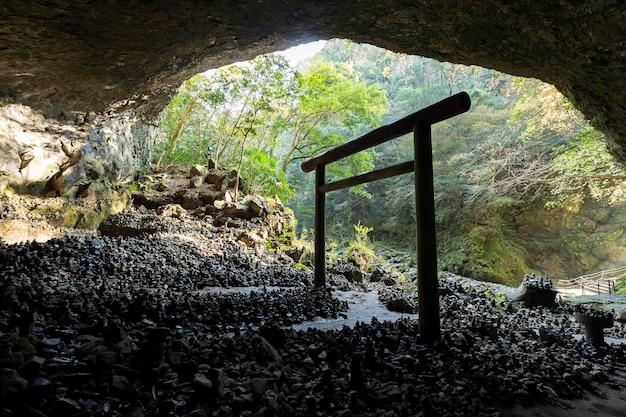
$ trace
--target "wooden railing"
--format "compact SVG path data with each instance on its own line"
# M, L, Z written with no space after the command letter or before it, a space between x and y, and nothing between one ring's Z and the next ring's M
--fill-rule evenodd
M564 280L559 280L557 283L557 289L570 290L580 290L581 295L585 295L586 292L598 294L611 294L615 292L615 281L620 277L626 273L626 266L601 271L591 274L585 275L570 279Z
M418 305L420 337L429 344L440 337L440 329L434 204L431 125L465 112L470 109L471 101L467 93L461 92L388 125L379 128L302 163L301 167L304 172L315 171L315 286L320 287L325 286L325 193L406 173L414 172L415 180L416 217L417 221ZM414 137L414 160L326 184L325 166L359 152L381 144L413 131Z

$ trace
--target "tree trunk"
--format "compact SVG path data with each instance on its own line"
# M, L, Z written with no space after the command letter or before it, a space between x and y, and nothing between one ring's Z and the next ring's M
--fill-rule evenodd
M164 150L160 156L156 164L156 169L158 169L162 162L163 158L170 154L174 148L185 126L187 121L191 115L193 109L195 105L202 95L213 83L209 82L193 97L188 105L185 110L183 114L175 132L168 146Z

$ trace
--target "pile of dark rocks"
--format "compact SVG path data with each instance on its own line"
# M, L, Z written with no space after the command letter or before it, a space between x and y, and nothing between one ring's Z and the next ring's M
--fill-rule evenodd
M121 314L92 312L89 321L58 311L37 312L23 308L2 319L0 342L0 393L2 400L0 415L13 416L373 416L403 416L426 415L449 416L506 416L506 405L544 403L563 408L571 407L567 400L601 394L608 387L619 388L615 373L626 363L623 349L606 345L595 346L574 338L575 323L558 321L565 313L558 310L548 313L522 308L504 313L506 306L483 294L468 299L449 295L442 298L442 339L432 346L420 342L417 320L409 319L387 322L373 321L330 331L311 330L295 332L287 326L295 318L289 309L262 322L246 322L232 318L250 307L243 295L229 295L214 313L230 317L217 324L208 314L194 318L184 307L194 308L188 299L177 309L164 308L167 313L157 318L149 314L133 318ZM286 301L270 291L265 299L260 293L249 294L252 300L272 308ZM561 340L541 341L532 329L538 324L561 336ZM476 323L488 317L497 337L488 337ZM308 309L329 302L322 293L307 300Z
M262 242L245 242L240 236L251 232L263 239L267 217L235 218L218 222L215 212L180 212L142 207L108 218L106 230L72 232L44 242L0 243L0 416L66 417L220 416L506 416L510 405L544 404L571 409L573 400L625 387L626 357L623 346L586 342L572 304L557 302L551 307L531 307L508 301L505 296L484 285L448 275L440 277L441 339L432 345L420 341L418 321L412 317L384 323L375 318L326 331L313 328L297 331L290 326L320 317L332 320L344 315L348 305L332 295L339 288L379 291L381 303L404 299L411 309L417 309L416 281L386 274L379 277L348 280L342 270L330 275L327 289L314 289L311 271L301 269L294 260ZM624 337L623 323L604 330L607 336Z

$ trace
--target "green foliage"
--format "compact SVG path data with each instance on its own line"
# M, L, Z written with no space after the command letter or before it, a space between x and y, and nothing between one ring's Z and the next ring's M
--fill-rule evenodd
M189 165L206 162L207 149L211 149L210 157L219 165L234 167L244 175L260 180L257 188L264 184L273 187L280 181L280 175L273 170L265 176L258 175L261 170L276 165L275 149L277 136L284 127L284 114L292 104L292 99L300 81L282 55L263 55L245 65L234 65L222 68L207 75L200 74L186 82L163 114L156 148L168 163ZM246 172L253 163L261 163L263 167L254 167ZM281 190L283 196L289 196L288 187ZM252 163L245 160L249 156L253 157Z
M198 156L205 154L206 144L206 139L203 135L203 125L204 113L198 110L204 102L210 102L217 103L223 100L219 92L215 92L210 89L214 81L203 74L199 74L184 82L178 93L163 111L155 144L155 154L159 156L156 162L158 168L164 159L171 164L179 164L190 165L198 163ZM178 153L173 156L172 152L177 148ZM198 142L202 148L198 153Z
M513 285L520 281L524 275L529 269L524 260L524 250L520 246L516 244L501 230L487 226L480 226L473 228L468 234L467 259L466 263L474 268L476 277L489 281L498 281Z
M298 239L295 232L297 223L297 219L293 215L292 211L288 208L285 208L285 220L281 219L274 219L273 222L281 221L280 229L280 233L272 239L267 240L267 247L268 251L273 252L279 251L286 252L293 248L306 247L310 244L303 239ZM276 229L275 224L270 224L270 229ZM270 204L274 204L270 198L269 200Z
M281 201L289 201L295 192L289 185L286 175L280 170L278 161L262 151L254 149L249 149L246 153L246 159L247 163L243 168L243 176L253 184L251 192L278 196Z
M626 187L623 182L626 178L626 172L622 166L618 165L606 147L606 141L601 133L587 126L584 131L576 135L573 141L553 149L554 156L550 164L551 169L555 172L556 177L548 194L552 197L545 205L551 209L566 202L570 203L582 203L588 196L599 201L605 201L612 205L622 204L626 199Z
M469 92L473 103L470 112L432 126L436 218L440 262L449 269L477 270L479 275L495 280L510 280L527 272L522 232L528 211L549 208L554 211L583 207L589 200L616 207L626 199L626 176L607 151L605 141L553 86L531 79L517 78L491 70L439 62L421 57L398 55L372 46L341 40L329 42L305 73L298 73L277 57L261 56L247 65L231 66L188 80L164 112L155 151L168 163L196 164L205 162L206 148L212 148L211 157L221 166L238 169L251 183L254 192L277 195L294 209L301 230L313 227L313 175L302 173L296 162L312 157L385 123L389 123L462 90ZM414 247L415 201L413 175L405 175L329 194L326 202L329 237L343 243L351 240L353 225L372 224L377 227L352 240L356 259L370 257L368 233L406 250ZM326 167L327 182L413 159L413 137L409 134ZM572 233L567 242L573 248L580 236Z
M325 62L318 59L305 75L301 77L301 92L297 106L293 111L293 125L288 135L286 151L284 155L283 169L284 173L292 161L311 157L380 125L382 118L388 107L386 92L377 86L358 81L347 66ZM356 159L368 157L354 155ZM351 172L353 167L345 167Z
M140 189L139 184L135 183L132 183L128 184L124 184L123 187L127 189L130 193L135 193L140 191Z
M614 287L616 291L616 294L621 295L626 295L626 274L625 274L621 276L614 282Z
M295 269L299 271L312 271L312 268L309 267L305 265L300 263L296 263L295 265Z
M328 55L331 60L343 61L362 77L373 78L387 91L391 107L384 119L391 122L460 90L468 91L473 101L470 112L433 126L433 162L435 173L435 199L440 261L449 268L456 270L474 269L478 275L495 280L516 280L528 270L525 259L529 255L517 244L520 238L510 224L520 227L515 221L520 212L547 202L555 206L572 203L561 197L599 200L618 204L624 196L621 174L610 160L602 137L592 129L554 87L536 80L516 78L489 70L436 62L425 58L404 56L393 58L385 50L343 42L331 49ZM355 222L362 220L377 226L376 236L403 247L414 243L414 186L411 175L368 184L368 191L377 202L363 205L356 199L338 198L340 210L329 208L329 220L339 217ZM397 139L378 148L373 161L377 169L412 159L412 136ZM575 140L582 135L595 150L583 149ZM603 170L582 173L588 167Z
M198 75L184 83L179 92L164 111L155 148L159 163L190 165L205 163L208 149L211 157L218 166L233 167L252 182L253 191L268 194L275 194L287 202L295 193L289 183L298 183L298 179L291 179L288 167L292 161L310 157L380 124L387 107L386 94L382 89L355 80L350 70L343 66L320 61L304 75L292 69L282 55L263 55L247 64L225 67L211 73ZM371 169L373 156L366 152L328 170L333 175L351 175L358 170ZM365 194L362 186L358 191Z
M375 254L369 239L368 234L374 230L372 227L362 226L360 222L354 225L355 235L353 240L348 244L345 255L346 260L351 263L360 268L362 272L367 272L372 261L376 259Z

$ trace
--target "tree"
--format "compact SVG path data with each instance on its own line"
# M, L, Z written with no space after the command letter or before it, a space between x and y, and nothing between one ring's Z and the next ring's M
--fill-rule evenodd
M235 199L238 191L239 178L248 147L261 152L265 147L269 147L266 157L272 154L276 141L267 134L276 130L271 127L275 124L283 125L284 113L290 106L292 97L297 90L298 80L285 58L281 55L262 55L251 61L249 66L243 66L231 67L226 77L228 89L224 94L230 97L228 108L223 109L225 114L237 114L222 129L229 134L229 138L238 143L236 154L237 174L235 184ZM222 148L219 142L217 148Z
M293 105L292 100L298 93L299 78L282 55L262 55L244 65L234 65L222 68L207 75L199 75L184 84L179 93L165 111L162 122L163 130L169 138L158 160L157 165L172 155L174 150L187 146L195 150L189 158L204 158L205 152L197 152L198 138L205 136L209 137L203 149L212 148L212 156L217 168L221 165L236 167L237 171L235 194L237 194L240 173L246 176L254 171L254 180L267 184L268 178L277 176L268 173L268 177L264 179L262 170L248 169L250 165L243 163L248 155L254 156L256 162L263 162L265 166L270 166L278 145L276 138L285 126L285 115ZM179 140L187 133L191 136L188 142ZM192 119L199 122L194 130Z
M179 145L188 130L193 131L192 135L196 139L197 133L204 129L204 123L197 123L206 119L204 112L200 108L202 103L209 101L218 102L222 99L209 90L214 82L204 74L198 74L182 84L176 95L164 110L161 117L155 148L158 157L155 164L155 168L160 168L163 161L173 162L173 153L175 149L186 148ZM192 155L197 153L195 149L188 153Z
M554 207L566 203L582 203L588 196L599 201L605 201L612 206L626 202L626 170L614 160L613 156L608 152L603 134L588 126L584 131L575 136L575 140L553 149L553 158L549 165L551 169L555 174L549 192L550 200L545 204L549 207Z
M156 169L160 168L163 158L169 156L172 151L175 147L183 131L187 125L189 120L196 105L203 95L213 85L211 81L202 75L199 74L186 81L182 89L184 92L190 92L194 89L199 89L199 91L189 99L184 96L178 97L177 95L178 100L173 100L169 105L174 107L186 104L169 142L157 160L155 167Z
M312 68L303 76L300 98L293 114L293 124L287 141L283 158L282 171L286 173L289 164L295 160L309 158L379 125L388 106L385 92L376 86L372 86L356 80L347 67L317 60Z
M282 55L267 55L258 57L247 64L224 67L207 75L195 77L185 83L164 114L162 125L167 141L156 165L186 153L188 162L199 157L198 138L206 138L205 149L210 145L215 166L231 166L254 183L278 191L283 190L281 197L287 199L291 193L287 180L288 166L294 160L310 157L350 139L380 124L387 107L385 91L356 80L348 67L317 61L309 72L302 74L292 69ZM329 169L334 175L346 175L356 169L372 168L372 153L365 152ZM266 168L261 170L255 163Z

